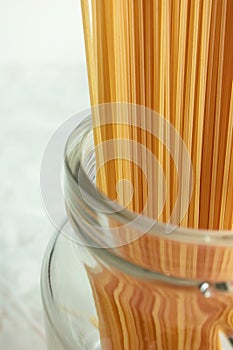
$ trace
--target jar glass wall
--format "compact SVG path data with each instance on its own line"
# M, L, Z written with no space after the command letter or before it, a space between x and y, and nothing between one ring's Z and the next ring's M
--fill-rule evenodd
M136 215L124 209L120 208L118 204L108 200L95 189L95 157L90 116L73 132L67 143L65 167L65 200L67 208L68 219L58 233L52 238L45 255L42 271L41 284L47 331L48 349L89 349L115 350L148 349L230 349L233 332L233 295L231 291L231 280L233 276L233 268L232 235L228 232L214 232L177 228L172 235L165 235L165 225L156 223L151 226L150 219ZM148 243L154 244L154 255L150 257L148 250ZM186 249L186 257L181 256L182 249ZM210 264L214 256L216 266ZM165 254L161 264L161 252ZM224 260L216 264L224 254ZM124 244L126 236L129 244Z

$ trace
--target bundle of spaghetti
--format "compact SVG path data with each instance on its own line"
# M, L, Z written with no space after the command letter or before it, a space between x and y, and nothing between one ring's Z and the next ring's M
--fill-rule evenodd
M133 117L128 113L127 123L117 123L124 110L119 106L98 115L98 108L93 109L93 127L96 150L97 174L97 184L100 190L129 209L144 214L161 222L197 229L232 229L233 219L233 137L233 38L232 34L233 2L229 0L180 0L93 0L90 13L87 0L81 0L82 7L91 102L92 106L104 103L124 102L145 106L145 110L138 108L137 123L132 125ZM125 275L103 268L103 272L88 271L91 281L100 323L100 330L103 349L114 349L151 348L149 342L153 344L153 349L187 348L200 349L220 349L217 334L224 324L213 317L212 310L219 316L220 310L212 305L203 315L202 297L197 295L191 302L187 289L177 289L178 296L174 300L166 286L129 280ZM122 257L144 268L179 277L215 281L225 281L233 278L233 249L225 246L181 242L172 239L172 235L167 237L156 236L148 233L135 242L117 248ZM191 175L190 164L185 161L184 147L172 139L169 122L180 135L190 156L193 170L193 192L189 182ZM195 298L199 314L195 319L200 326L194 324L188 313L180 318L184 310L183 305L191 305ZM116 185L124 179L132 183L134 194L129 203L127 187ZM114 142L110 151L105 141L122 139L132 141L143 146L132 148L128 142ZM153 134L154 111L161 115L156 138ZM165 175L165 182L159 168L155 167L146 149L156 157ZM166 325L177 316L178 320L170 331ZM232 314L226 305L226 315L227 322L232 322ZM148 192L152 193L153 200L148 202L146 211L142 211L148 198ZM122 147L128 148L129 160L124 158ZM155 308L167 303L172 311ZM146 177L136 164L147 169ZM166 196L166 202L161 212L161 204ZM168 149L173 149L173 159L169 153ZM106 337L111 343L104 346ZM153 179L153 188L147 187ZM192 325L193 329L187 329L186 324ZM195 338L195 346L190 342ZM163 319L164 310L167 318ZM232 304L232 300L226 302Z
M96 144L100 144L107 140L118 139L132 140L152 150L164 170L166 181L166 186L162 183L161 173L149 165L143 146L136 156L130 149L132 161L121 160L121 150L119 145L113 150L115 159L107 164L104 160L104 145L101 156L101 146L96 157L101 164L97 179L100 189L111 198L116 199L116 185L123 179L127 179L132 183L134 190L134 197L128 208L141 213L145 203L148 189L146 181L135 163L142 161L155 179L153 189L155 197L160 204L166 190L166 200L164 209L158 220L165 222L170 219L172 223L179 220L181 226L198 228L221 229L232 229L232 207L229 208L231 195L231 170L232 108L230 111L233 74L233 40L231 34L231 18L233 11L233 6L230 0L212 1L197 0L193 2L186 0L179 2L172 0L161 1L125 0L92 1L92 26L90 25L88 1L82 0L83 15L90 91L92 105L111 102L123 102L134 103L148 107L164 116L179 132L190 154L194 172L194 188L190 205L184 218L179 216L179 211L171 217L172 210L177 199L177 193L180 187L182 194L180 213L187 200L187 174L189 170L182 162L182 151L177 144L173 144L176 156L179 155L179 179L173 161L161 141L154 139L141 128L117 124L117 115L107 116L111 123L95 128L97 116L93 116L94 135ZM157 219L156 200L148 206L148 215ZM124 187L119 187L118 200L124 205ZM151 119L140 115L145 125L150 127ZM166 144L170 143L169 130L159 130L166 135Z

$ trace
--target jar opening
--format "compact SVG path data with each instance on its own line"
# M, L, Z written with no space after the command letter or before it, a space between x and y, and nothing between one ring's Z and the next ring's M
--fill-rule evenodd
M231 280L233 276L232 268L233 264L233 231L201 230L180 227L167 231L167 225L128 210L108 198L97 189L95 182L96 167L95 162L95 150L92 127L92 119L90 114L72 133L67 142L65 153L65 174L64 189L66 206L69 219L80 243L95 248L108 248L122 258L139 266L150 270L180 278L186 278L198 280L219 281ZM205 272L203 276L203 266L205 266Z

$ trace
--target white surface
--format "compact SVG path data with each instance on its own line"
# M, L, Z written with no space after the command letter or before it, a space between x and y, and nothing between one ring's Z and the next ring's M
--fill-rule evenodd
M0 177L1 181L0 194L0 350L42 350L46 349L39 285L41 262L47 243L54 230L42 207L39 181L40 163L47 141L58 126L67 118L89 106L80 6L80 0L7 0L0 0L0 162L1 166Z
M1 186L0 191L0 349L8 350L41 350L45 349L44 329L40 297L39 283L41 262L46 245L54 229L44 211L41 202L39 180L40 163L44 149L49 138L57 127L67 118L87 107L89 103L85 65L49 65L45 66L31 65L24 66L16 65L0 66L0 118L1 122L0 133Z

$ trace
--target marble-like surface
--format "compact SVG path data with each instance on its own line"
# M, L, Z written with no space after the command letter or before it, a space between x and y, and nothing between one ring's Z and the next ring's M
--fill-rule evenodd
M54 229L43 209L40 193L39 175L41 158L47 142L57 127L67 118L88 107L89 102L85 66L72 65L40 66L5 65L0 67L0 174L1 181L0 194L0 349L7 350L41 350L46 349L42 309L39 284L41 263L47 243Z

